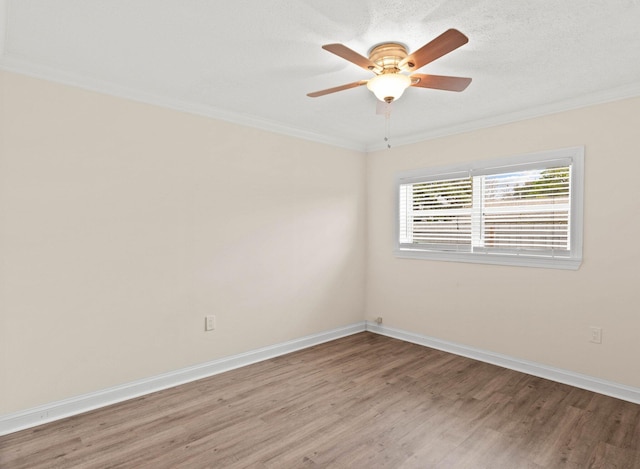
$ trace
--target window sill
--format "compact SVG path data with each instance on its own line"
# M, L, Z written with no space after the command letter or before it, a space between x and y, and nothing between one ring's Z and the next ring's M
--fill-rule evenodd
M394 252L395 257L400 258L458 262L500 265L544 268L570 270L578 270L583 259L535 256L527 255L506 255L478 253L440 252L420 250L404 249L396 249Z

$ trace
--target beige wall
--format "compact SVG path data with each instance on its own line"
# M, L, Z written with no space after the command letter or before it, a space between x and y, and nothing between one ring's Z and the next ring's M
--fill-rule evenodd
M640 262L640 190L637 182L640 163L637 123L640 119L640 99L630 99L392 149L367 155L89 92L0 71L0 414L21 410L380 316L388 326L640 387L640 349L636 267ZM584 263L578 272L402 259L393 258L393 181L398 171L505 156L585 144L586 152ZM588 343L588 326L603 327L603 345ZM204 314L216 314L218 329L212 333L202 331Z
M12 412L320 332L361 321L364 316L364 252L365 158L363 154L76 89L9 73L0 73L0 384L0 414ZM217 330L211 334L203 331L205 313L217 315Z
M367 313L369 319L382 315L385 325L404 330L633 386L640 387L640 319L638 267L640 263L640 139L638 133L640 118L640 99L636 98L567 112L434 140L370 154L367 169L368 198ZM585 144L584 262L578 271L572 271L400 259L393 257L393 186L395 174L400 171L520 154ZM603 344L589 343L589 326L603 327Z

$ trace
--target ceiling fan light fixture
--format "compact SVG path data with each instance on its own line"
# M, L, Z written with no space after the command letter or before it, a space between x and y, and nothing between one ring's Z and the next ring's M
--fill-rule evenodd
M367 84L367 88L372 91L379 100L389 103L400 98L406 88L411 85L411 81L410 77L401 73L384 73L369 80Z

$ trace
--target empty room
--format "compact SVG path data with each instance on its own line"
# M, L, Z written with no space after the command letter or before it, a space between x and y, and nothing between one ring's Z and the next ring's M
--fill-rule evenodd
M432 468L445 469L640 468L640 316L639 312L640 212L640 2L634 0L511 1L507 0L208 1L0 0L0 468Z

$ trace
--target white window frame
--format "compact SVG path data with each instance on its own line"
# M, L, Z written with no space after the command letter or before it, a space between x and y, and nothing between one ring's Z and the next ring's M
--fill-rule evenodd
M404 258L519 266L577 270L582 262L583 238L584 161L584 146L566 148L527 154L451 166L407 171L397 174L395 185L394 240L394 253L397 258ZM473 252L463 252L427 247L409 247L400 245L400 185L463 175L470 176L522 170L528 168L542 167L545 163L560 160L571 166L570 231L569 250L560 255L537 254L528 252L490 252L480 249Z

